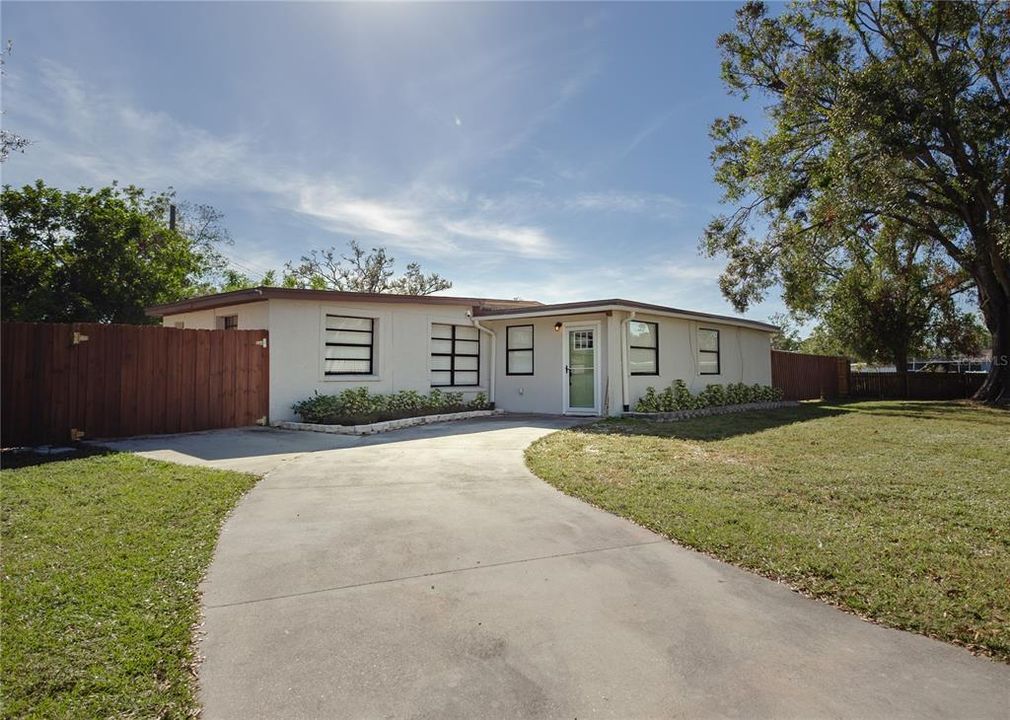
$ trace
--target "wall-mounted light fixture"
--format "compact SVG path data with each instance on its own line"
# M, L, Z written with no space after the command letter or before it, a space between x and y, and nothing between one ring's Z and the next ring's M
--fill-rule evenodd
M554 327L554 331L559 333L562 327L562 323L560 321L555 323Z

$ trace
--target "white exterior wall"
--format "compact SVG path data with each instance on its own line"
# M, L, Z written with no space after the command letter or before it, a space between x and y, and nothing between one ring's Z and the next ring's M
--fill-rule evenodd
M616 386L613 372L608 373L608 369L619 368L619 364L610 363L610 318L603 313L543 318L481 321L482 325L496 333L496 354L495 371L496 379L495 400L497 408L512 412L559 414L563 412L563 390L565 381L563 354L565 335L563 331L555 332L554 325L559 321L565 323L598 322L600 326L600 336L595 343L600 355L602 410L605 415L608 410L604 404L608 399L610 412L620 411L620 374L616 374ZM534 325L534 375L506 375L506 327L513 325Z
M248 303L232 306L171 315L163 317L163 326L174 327L177 322L184 322L184 329L218 329L217 318L232 315L238 315L238 329L268 329L269 323L269 301L263 301Z
M328 303L315 300L272 300L166 316L162 323L169 327L182 320L186 328L216 329L219 316L238 315L239 329L269 329L270 373L270 421L296 420L290 405L314 393L335 394L347 388L366 386L375 394L407 390L430 392L430 340L432 323L470 325L469 306L390 303ZM623 409L622 322L630 316L626 311L548 317L481 320L482 325L495 333L495 406L506 411L555 414L564 412L564 332L554 332L555 323L599 322L600 404L603 414L619 415ZM632 407L650 385L661 391L679 378L696 394L708 384L748 383L771 384L770 333L731 325L637 313L636 319L659 324L659 375L630 377L628 405ZM375 318L374 375L326 377L323 371L324 339L323 324L326 313ZM534 375L508 375L506 371L506 328L511 325L534 325ZM697 363L697 330L700 326L720 330L720 375L700 375ZM462 392L468 400L478 393L489 395L490 341L485 332L480 334L480 385L474 388L443 388L447 391Z
M296 420L291 405L314 394L336 394L345 389L366 386L372 393L388 393L411 389L426 395L432 388L430 382L430 340L432 323L473 325L467 317L470 306L387 303L329 303L312 300L271 300L260 303L233 306L163 317L166 327L183 320L186 328L211 329L216 328L216 317L237 314L240 329L269 329L270 375L270 421ZM326 314L374 318L374 375L325 376L324 371L324 318ZM479 387L442 387L444 392L462 392L467 401L479 393L488 394L490 342L485 333L480 333Z
M430 340L432 323L473 325L466 316L470 306L461 306L388 303L330 303L276 299L270 301L271 388L270 395L271 421L295 419L290 407L293 403L311 396L315 390L322 394L336 394L347 388L367 386L372 393L389 393L410 389L425 394L430 393ZM369 376L325 376L323 368L324 343L323 322L326 314L375 318L374 374ZM489 340L482 332L480 343L479 387L440 388L447 392L462 392L468 401L478 393L488 394L489 360Z
M659 323L659 376L632 375L629 382L630 398L631 409L649 385L661 391L678 379L682 379L693 393L701 392L707 384L721 384L738 383L771 385L770 333L732 325L649 315L644 313L636 313L635 320ZM697 333L698 328L718 329L720 340L720 373L716 375L701 375L698 368ZM622 319L628 317L629 313L620 313Z

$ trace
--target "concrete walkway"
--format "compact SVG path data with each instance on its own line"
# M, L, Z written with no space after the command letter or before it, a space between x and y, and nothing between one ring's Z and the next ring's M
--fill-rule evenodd
M117 447L163 458L269 473L228 520L204 589L206 620L200 681L205 718L704 718L1006 718L1010 701L1010 667L917 635L878 627L770 582L681 547L554 490L524 469L521 451L534 439L566 423L559 419L505 418L436 425L361 439L268 430L242 430L117 443Z

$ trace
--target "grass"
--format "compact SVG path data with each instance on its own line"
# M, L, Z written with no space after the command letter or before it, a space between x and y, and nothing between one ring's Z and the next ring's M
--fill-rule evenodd
M863 402L846 404L807 404L797 408L710 417L670 424L617 420L551 434L527 449L526 462L536 474L563 491L639 523L681 543L775 579L881 623L956 643L1010 661L1010 413L957 403L903 402Z
M222 519L257 479L243 474L151 461L124 454L107 454L2 471L2 642L0 664L3 680L3 716L13 718L185 718L197 713L193 673L192 629L199 621L197 584L210 561Z

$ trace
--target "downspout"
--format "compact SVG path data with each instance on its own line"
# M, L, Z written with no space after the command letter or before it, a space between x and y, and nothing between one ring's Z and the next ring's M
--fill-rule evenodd
M489 379L488 388L488 399L489 403L495 403L495 378L496 336L494 332L483 326L475 319L471 316L471 322L478 330L488 335L490 339Z
M629 358L629 349L628 324L636 317L636 311L631 311L627 318L623 319L621 323L622 361L621 369L622 373L622 404L624 413L630 411L630 387Z

